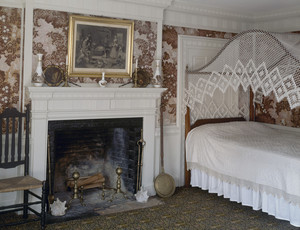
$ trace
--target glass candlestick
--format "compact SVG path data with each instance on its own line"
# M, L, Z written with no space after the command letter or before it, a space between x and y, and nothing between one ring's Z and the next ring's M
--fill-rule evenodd
M152 84L155 88L159 88L162 87L162 80L161 71L160 64L161 60L160 59L156 59L158 60L155 60L156 67L154 75L152 79Z
M102 78L99 82L100 87L106 87L107 83L107 81L105 79L105 72L102 72Z
M45 80L45 78L42 68L42 60L43 54L37 54L38 58L38 62L35 72L33 73L32 80L34 86L39 86L39 87L43 85Z

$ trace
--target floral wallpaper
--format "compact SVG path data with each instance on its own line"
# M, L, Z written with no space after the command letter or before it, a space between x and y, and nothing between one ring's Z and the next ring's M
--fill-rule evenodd
M22 10L16 8L0 7L0 112L7 107L12 107L21 108L20 102L23 94L20 79L21 65L20 60L22 31L21 26ZM43 59L43 68L53 64L65 68L65 58L67 53L69 14L68 12L34 9L33 50L33 54L41 53L44 54ZM163 55L162 59L163 81L163 87L167 88L166 92L163 96L164 120L164 124L168 125L172 125L176 123L177 74L178 35L188 35L221 38L231 38L234 34L230 33L170 26L166 25L163 28L163 40L162 47ZM157 33L157 23L146 21L135 21L134 33L133 58L133 64L138 57L139 66L148 71L152 76L154 67L153 63L156 51ZM256 110L256 120L264 122L284 125L296 127L300 127L300 108L290 110L286 101L276 103L275 97L273 95L264 98L264 107L257 105ZM72 82L96 82L100 80L99 78L72 78ZM127 83L131 79L125 78L109 78L107 82L116 83ZM33 55L33 71L36 67L36 56Z
M176 111L177 75L177 71L178 41L178 35L185 35L200 36L218 38L223 38L230 39L235 34L229 33L221 32L205 30L181 27L167 26L163 26L163 41L162 45L163 55L162 67L163 73L163 87L168 88L166 92L163 97L164 115L164 124L171 125L176 123Z
M43 68L45 68L49 65L57 65L64 69L65 69L65 63L68 47L68 40L69 18L70 13L58 11L35 9L34 12L34 23L33 46L33 54L41 53L44 54L43 61ZM134 21L134 41L133 58L134 62L138 58L139 67L148 71L151 75L153 74L152 65L156 49L157 31L157 22L139 21ZM77 82L86 83L98 82L101 78L74 77L70 80L75 83ZM107 78L106 80L110 83L126 83L131 80L128 78ZM36 57L33 57L34 68L36 65Z
M0 7L0 112L2 112L4 108L9 107L13 107L20 108L20 98L23 92L19 92L20 80L20 67L21 35L21 22L22 10L14 8Z
M271 96L265 97L264 96L263 101L262 105L256 104L256 118L255 116L256 121L273 124L277 124L285 126L293 127L297 127L300 128L300 109L299 107L291 110L289 106L288 101L285 99L278 103L274 94L269 95Z

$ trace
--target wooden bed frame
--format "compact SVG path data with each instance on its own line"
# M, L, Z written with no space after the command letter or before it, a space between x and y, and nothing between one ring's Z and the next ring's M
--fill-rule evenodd
M192 129L202 125L216 123L222 123L236 121L245 121L245 118L241 117L223 118L222 118L202 119L198 120L192 125L190 125L190 110L187 106L187 111L185 117L185 138L186 138L188 134ZM249 119L250 121L254 121L255 119L255 110L254 106L253 101L254 96L252 91L250 88L250 96L249 115ZM187 170L186 153L185 151L185 187L189 187L190 185L190 170Z

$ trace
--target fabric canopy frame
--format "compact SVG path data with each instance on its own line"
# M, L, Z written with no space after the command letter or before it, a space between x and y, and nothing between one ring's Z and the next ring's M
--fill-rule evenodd
M213 59L204 66L195 70L187 70L186 74L185 105L190 107L192 111L197 103L203 104L206 95L212 98L217 89L224 93L230 86L234 91L238 91L241 87L245 92L251 88L255 96L255 102L261 102L263 96L267 96L274 93L278 102L286 98L291 109L300 106L300 35L292 33L271 33L260 30L251 30L240 33L229 40ZM245 117L245 105L241 105L241 114ZM193 78L195 80L189 81Z

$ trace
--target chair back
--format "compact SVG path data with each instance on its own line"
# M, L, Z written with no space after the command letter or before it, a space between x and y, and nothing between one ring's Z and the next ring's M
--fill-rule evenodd
M30 110L28 105L24 113L20 112L15 108L6 108L0 115L0 129L1 133L0 144L0 168L13 168L18 166L24 164L24 175L28 175L29 169L29 130ZM24 138L25 134L25 142L23 145Z

